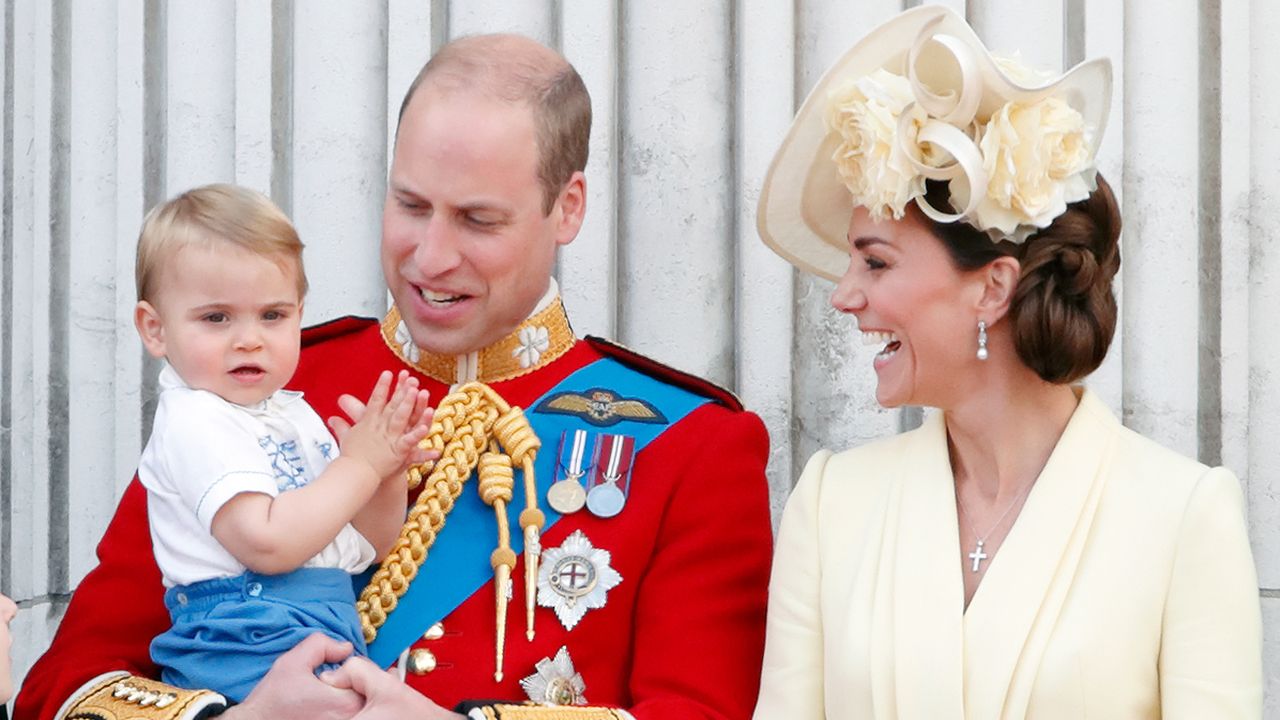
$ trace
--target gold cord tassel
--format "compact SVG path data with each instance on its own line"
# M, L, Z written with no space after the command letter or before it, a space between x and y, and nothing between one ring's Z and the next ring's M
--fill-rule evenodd
M498 619L495 678L501 681L506 611L515 556L511 548L506 508L514 493L513 466L518 465L524 470L526 506L519 520L525 536L527 635L533 637L533 611L536 588L539 533L546 519L537 506L537 492L533 468L540 442L519 407L510 407L497 393L483 383L464 384L440 402L430 432L419 447L440 452L438 460L410 468L407 474L410 489L426 482L407 519L396 544L361 593L357 605L365 641L370 644L418 572L471 472L479 466L481 498L494 507L498 522L499 543L490 559L494 569Z
M511 573L516 563L516 557L510 546L510 533L506 507L513 495L514 483L511 459L502 453L496 442L491 441L489 451L481 456L478 469L480 497L495 509L498 532L498 545L491 555L491 565L495 574L496 626L495 641L495 680L500 682L503 677L503 662L508 602L511 591Z

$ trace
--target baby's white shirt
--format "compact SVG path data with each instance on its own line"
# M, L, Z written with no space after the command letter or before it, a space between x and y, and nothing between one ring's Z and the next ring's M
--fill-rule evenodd
M281 390L254 406L242 406L227 401L211 392L189 388L172 367L166 364L159 377L161 392L150 438L139 461L138 476L148 492L148 514L155 556L166 587L243 574L247 569L213 538L210 526L218 510L233 497L247 491L273 496L303 486L319 475L338 454L338 446L321 419L298 392ZM305 567L335 567L354 573L365 570L377 557L373 546L348 523L326 547L305 563Z

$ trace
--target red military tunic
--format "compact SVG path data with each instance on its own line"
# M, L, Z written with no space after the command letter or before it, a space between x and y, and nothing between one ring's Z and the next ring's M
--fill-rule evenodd
M525 639L523 560L516 567L508 620L504 681L494 681L494 591L491 580L443 619L443 637L417 640L437 661L431 673L407 675L406 682L447 708L465 699L525 700L519 679L534 672L534 664L565 646L586 683L585 696L590 704L624 708L640 720L750 717L756 697L763 645L771 535L765 476L767 436L761 421L716 387L598 341L578 341L517 377L489 383L510 405L527 407L570 374L607 354L658 379L713 398L670 427L636 456L626 509L607 520L583 511L564 517L542 536L543 548L556 548L572 531L581 530L595 547L607 550L623 581L608 592L607 606L591 611L569 632L548 607L536 609L537 636L531 643ZM116 670L156 678L148 653L150 640L169 626L160 577L152 555L144 491L136 479L127 489L98 550L100 564L79 586L50 648L26 676L14 718L49 718L91 678ZM289 387L300 390L322 417L338 414L337 399L343 392L363 397L382 370L412 369L436 401L448 394L449 385L416 371L377 321L349 318L306 330L300 366ZM413 581L437 588L451 579L423 575ZM473 480L462 492L475 492Z

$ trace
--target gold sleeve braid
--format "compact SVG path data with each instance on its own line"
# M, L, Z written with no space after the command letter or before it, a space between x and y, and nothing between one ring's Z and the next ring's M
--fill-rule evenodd
M500 606L505 604L509 576L516 562L510 547L505 508L513 496L512 465L524 470L525 506L519 517L525 540L526 584L536 589L539 532L546 520L537 506L537 491L534 476L534 460L541 444L519 407L511 407L486 384L468 382L443 399L435 414L431 429L419 446L441 453L437 461L410 468L408 475L410 489L427 480L394 546L362 592L356 604L365 640L371 642L415 577L469 476L480 465L480 491L485 502L493 506L498 520L499 544L492 557ZM527 635L533 637L533 593L526 593ZM504 629L499 622L497 673L500 677Z
M487 720L631 720L630 716L614 709L601 707L535 705L531 704L516 705L496 705L479 708L479 713Z
M57 716L57 720L192 720L208 707L224 708L227 704L223 695L207 690L185 690L145 678L118 674L108 676L88 688L78 697L71 700Z

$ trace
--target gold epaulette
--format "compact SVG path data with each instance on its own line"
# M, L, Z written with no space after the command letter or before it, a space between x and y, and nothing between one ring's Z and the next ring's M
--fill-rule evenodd
M224 706L228 703L222 695L208 690L184 690L156 681L121 673L104 676L86 687L79 695L67 703L56 720L98 720L102 718L117 718L123 720L190 720L196 717L205 709L212 706Z
M472 711L471 717L481 717L487 720L633 720L630 714L620 710L602 707L541 705L535 704L502 704L479 708Z

